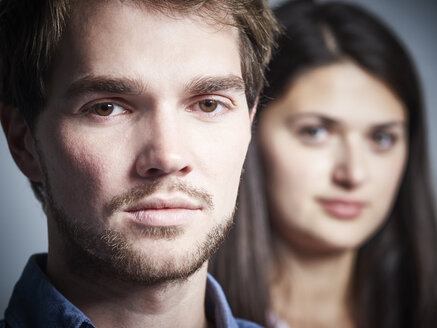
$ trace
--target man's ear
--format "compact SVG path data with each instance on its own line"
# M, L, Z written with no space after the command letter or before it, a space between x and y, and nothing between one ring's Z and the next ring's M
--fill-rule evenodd
M250 119L251 124L253 124L257 109L259 98L258 96L255 101L253 106L252 107L249 111Z
M0 102L0 119L8 144L10 152L15 162L24 175L25 175L32 181L40 182L42 179L38 156L34 144L34 138L28 125L17 108L10 106L5 106Z

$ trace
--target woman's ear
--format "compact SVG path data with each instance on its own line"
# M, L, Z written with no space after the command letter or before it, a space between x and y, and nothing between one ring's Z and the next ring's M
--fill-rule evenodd
M35 148L34 138L28 125L17 108L10 106L6 106L0 103L0 119L8 144L10 152L15 162L24 175L26 175L30 180L38 182L42 181L42 176L40 167L38 154Z

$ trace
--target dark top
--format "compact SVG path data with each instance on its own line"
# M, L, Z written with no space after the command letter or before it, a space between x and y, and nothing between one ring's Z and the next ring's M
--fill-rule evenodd
M15 286L13 293L5 313L5 319L0 321L0 328L4 328L8 327L13 328L55 328L59 327L66 328L88 328L95 327L90 320L77 308L61 295L51 283L45 273L47 258L47 254L36 254L30 258L19 280ZM205 301L205 312L209 321L214 324L216 328L256 328L260 326L244 320L234 318L221 287L213 277L208 274L207 281Z

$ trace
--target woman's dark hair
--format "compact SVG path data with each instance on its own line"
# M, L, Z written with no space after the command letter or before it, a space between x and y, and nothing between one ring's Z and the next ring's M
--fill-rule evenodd
M405 173L391 213L382 228L359 249L353 279L353 302L355 321L358 327L368 328L437 327L437 321L437 237L433 197L430 185L423 107L419 81L412 62L402 45L388 28L370 13L354 5L337 2L292 1L276 9L276 15L285 32L278 41L278 50L274 56L267 73L268 85L265 89L261 101L263 107L286 92L297 76L316 67L343 61L351 61L384 82L404 104L408 115L409 154ZM262 171L259 167L260 158L257 154L256 138L253 139L246 162L244 176L240 189L235 225L228 239L210 264L210 270L222 285L236 315L265 325L266 311L269 307L268 276L268 267L272 257L271 236Z

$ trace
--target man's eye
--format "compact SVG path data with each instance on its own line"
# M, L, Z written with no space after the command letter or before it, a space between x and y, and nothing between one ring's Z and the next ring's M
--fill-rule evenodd
M199 108L204 112L209 113L215 111L219 106L219 102L211 99L207 99L199 101Z
M379 150L388 150L394 144L396 140L395 136L389 133L381 131L377 131L372 134L372 140Z
M90 112L96 114L100 116L109 116L113 115L122 114L125 110L124 108L119 105L112 103L101 103L93 105L90 109Z

